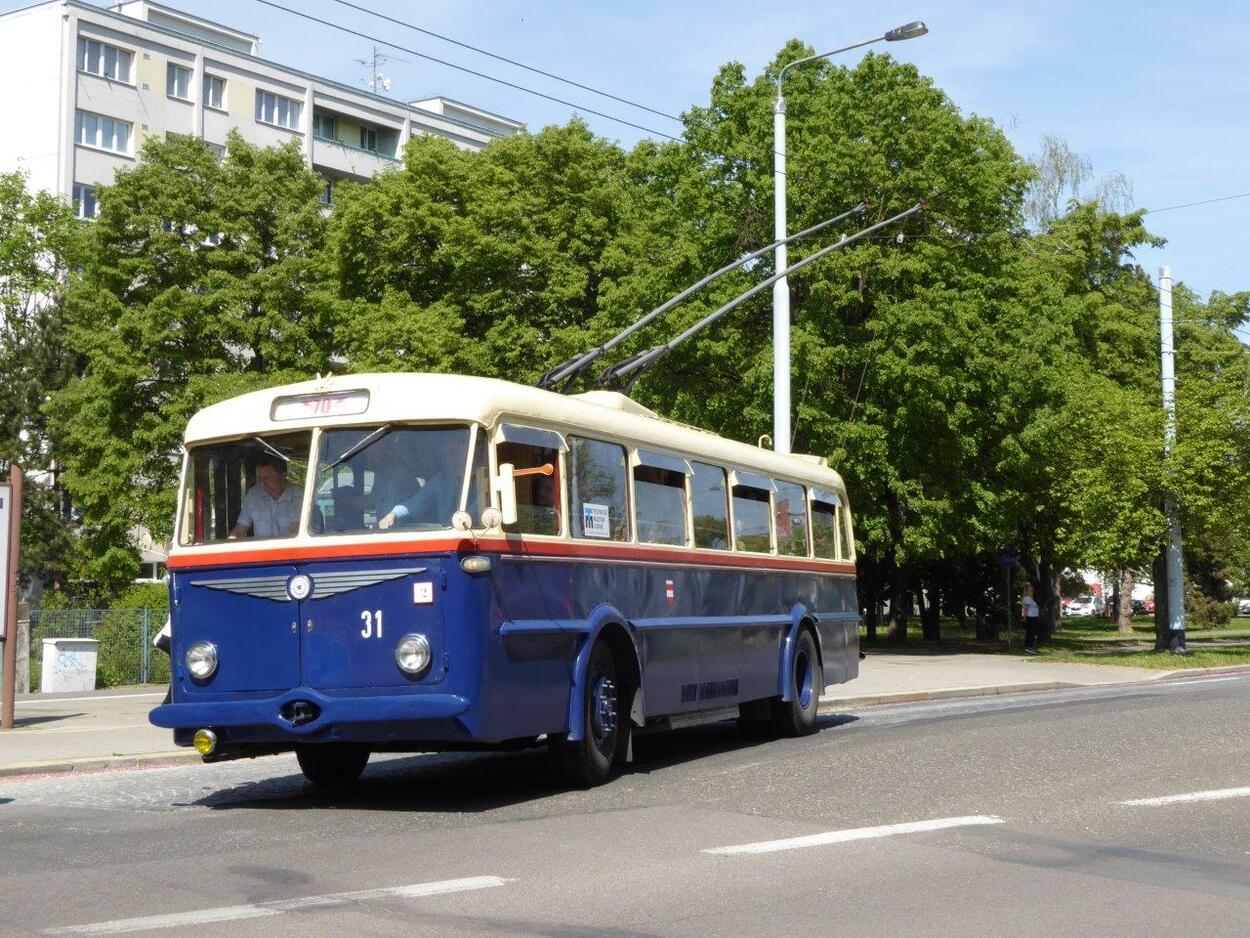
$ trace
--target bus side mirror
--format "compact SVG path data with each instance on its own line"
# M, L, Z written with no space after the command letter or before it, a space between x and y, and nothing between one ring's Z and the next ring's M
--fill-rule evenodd
M495 489L499 494L503 525L514 525L517 521L517 505L513 463L501 463L495 482Z

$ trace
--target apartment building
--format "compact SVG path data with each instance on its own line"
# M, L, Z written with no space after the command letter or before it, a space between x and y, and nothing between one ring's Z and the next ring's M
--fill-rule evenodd
M0 16L0 171L25 170L32 188L57 192L73 199L83 217L95 215L95 186L110 182L117 170L132 164L147 138L175 133L198 136L223 153L227 133L234 128L250 143L266 146L298 141L307 163L326 179L325 201L332 201L333 184L340 179L366 179L395 165L405 144L414 133L442 136L469 150L479 150L492 140L524 131L523 123L439 96L405 103L262 59L260 37L146 0L128 0L106 9L80 0L49 0Z

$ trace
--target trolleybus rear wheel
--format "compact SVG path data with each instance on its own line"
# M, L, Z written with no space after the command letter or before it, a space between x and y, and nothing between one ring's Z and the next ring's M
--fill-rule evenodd
M341 789L354 785L366 767L370 754L368 746L355 743L326 743L322 744L302 744L296 747L296 756L301 769L307 780L319 788Z
M605 642L597 642L591 652L582 703L584 728L582 740L569 740L566 733L548 735L549 747L561 773L571 784L581 787L594 787L610 779L616 762L623 761L628 741L629 715L624 710L624 702L629 697L619 678L615 658Z
M788 677L791 700L787 701L777 698L771 701L771 721L774 732L779 736L794 737L808 735L816 731L816 718L823 681L822 671L814 639L810 631L805 628L800 631Z

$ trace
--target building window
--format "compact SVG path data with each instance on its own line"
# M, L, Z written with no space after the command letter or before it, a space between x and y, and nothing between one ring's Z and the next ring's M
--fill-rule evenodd
M78 44L78 66L79 70L105 78L122 82L131 83L131 69L133 57L132 52L98 41L79 37Z
M190 94L191 70L169 62L167 66L167 96L186 101L190 101Z
M76 112L76 142L81 145L107 150L118 153L129 154L132 124L80 110Z
M206 107L221 110L225 110L226 79L213 75L206 74L204 78L204 103Z
M319 199L321 204L327 206L332 205L333 193L333 181L325 177Z
M301 118L302 106L301 102L280 95L258 90L256 94L256 109L255 116L257 121L293 130L298 130Z
M313 131L315 136L321 139L336 141L338 125L336 116L314 111L313 124Z
M212 152L216 160L219 164L225 160L227 150L224 145L206 141L206 144Z
M367 127L361 127L360 134L360 147L366 150L377 151L378 147L378 135L376 129Z
M80 219L95 219L98 215L98 205L94 186L79 184L75 183L73 187L72 199L76 216Z

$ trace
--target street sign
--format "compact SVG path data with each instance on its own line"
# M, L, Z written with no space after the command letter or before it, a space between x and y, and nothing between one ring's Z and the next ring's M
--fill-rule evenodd
M1015 556L1014 551L1009 549L1000 551L997 558L999 567L1006 570L1012 568L1015 563Z
M0 486L0 639L5 638L8 619L9 579L10 527L12 520L12 485L3 482Z

